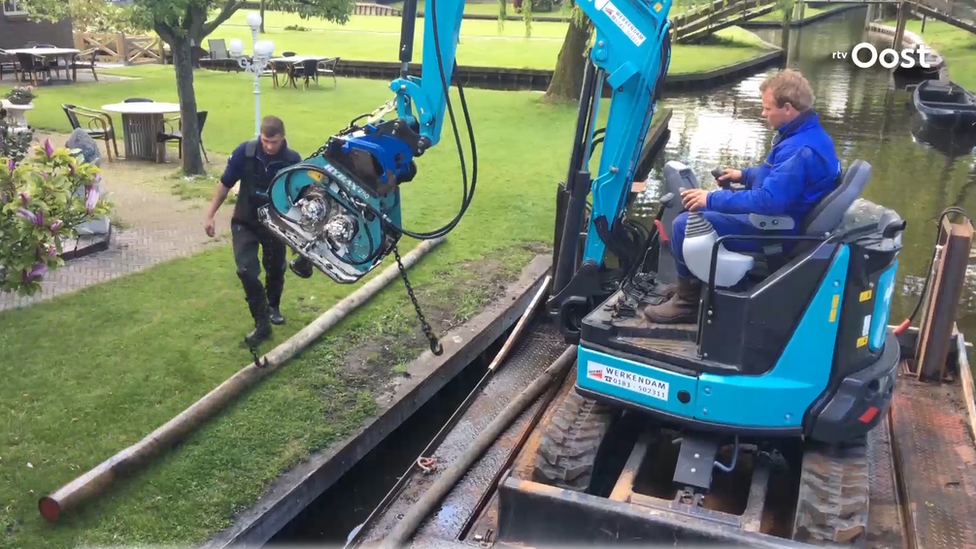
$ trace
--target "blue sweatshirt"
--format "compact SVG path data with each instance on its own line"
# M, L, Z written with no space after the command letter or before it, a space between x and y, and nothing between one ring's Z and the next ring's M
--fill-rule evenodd
M820 200L834 189L842 172L841 164L836 155L832 140L820 124L818 116L813 110L809 110L779 129L774 137L773 147L762 165L742 169L742 183L746 189L737 191L723 189L711 192L707 196L706 209L723 213L736 214L789 215L799 224Z

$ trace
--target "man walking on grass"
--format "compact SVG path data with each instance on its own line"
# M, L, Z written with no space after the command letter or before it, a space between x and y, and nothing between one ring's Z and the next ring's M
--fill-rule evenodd
M280 312L280 302L283 290L286 265L286 246L258 221L257 209L269 203L269 186L280 169L302 162L301 156L287 145L284 125L280 117L268 116L263 119L259 137L242 143L234 150L217 187L206 217L205 232L212 238L215 234L214 216L238 180L240 187L231 222L233 250L238 275L243 285L245 297L256 328L243 339L252 348L271 336L272 332L271 324L280 325L286 321ZM265 271L265 284L261 284L260 277L262 263ZM260 246L262 254L260 262L257 254Z

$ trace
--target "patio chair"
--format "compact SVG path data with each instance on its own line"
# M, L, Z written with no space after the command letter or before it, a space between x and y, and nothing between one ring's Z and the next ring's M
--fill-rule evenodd
M94 80L98 83L98 77L95 69L96 57L98 53L98 48L91 48L75 55L72 59L68 66L68 68L72 70L72 80L77 82L77 69L87 69L91 70Z
M14 75L15 80L19 80L17 73L18 68L18 64L14 55L9 53L5 49L0 49L0 80L2 80L5 71L6 71Z
M225 39L208 39L208 47L210 51L210 58L215 60L220 59L229 59L230 56L226 46Z
M310 79L314 80L317 86L318 84L317 59L306 59L298 63L293 64L294 78L303 78L303 90L308 88Z
M47 65L52 69L56 71L58 78L60 78L60 70L62 67L60 64L61 58L56 58L47 61ZM27 41L27 47L32 48L56 48L56 45L48 43L39 43L35 41ZM67 62L64 67L67 72L68 67Z
M62 104L61 106L69 120L72 129L81 129L94 139L103 140L106 144L106 150L109 161L113 162L112 152L109 146L110 141L115 153L115 157L119 157L119 153L117 148L116 135L113 122L111 117L108 113L71 104ZM88 128L83 128L79 120L79 116L88 119Z
M284 67L279 67L279 64L269 61L264 68L260 74L259 78L271 76L273 80L273 84L276 89L279 85L278 80L278 72L287 72L287 69Z
M37 81L36 75L39 73L46 74L49 79L51 66L44 63L39 59L31 54L17 53L16 57L19 65L20 79L22 81L29 77L32 85L37 86Z
M179 149L179 158L182 158L183 139L182 132L182 123L181 128L167 131L160 131L157 135L156 141L159 143L166 143L172 141L177 141ZM206 152L202 138L203 131L207 118L208 111L197 111L197 118L200 131L200 147L207 163L209 163L209 159ZM175 120L164 120L163 125L168 128L170 122Z
M337 87L336 70L340 57L335 57L319 61L317 65L317 74L325 76L331 76L334 81L334 87Z

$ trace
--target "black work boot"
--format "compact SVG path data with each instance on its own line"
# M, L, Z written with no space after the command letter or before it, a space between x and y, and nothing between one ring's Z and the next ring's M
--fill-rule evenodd
M285 318L281 315L279 306L269 306L269 319L272 324L277 325L281 325L285 323Z
M303 256L298 256L289 263L289 267L292 272L303 279L309 279L314 273L314 266L312 262Z
M693 323L697 321L699 301L701 289L701 282L696 279L678 276L677 291L665 302L658 305L650 305L644 308L644 316L651 322L663 324Z
M272 335L271 320L267 303L263 294L257 299L253 299L248 301L250 311L255 323L255 329L245 336L244 341L247 346L252 348L255 347Z

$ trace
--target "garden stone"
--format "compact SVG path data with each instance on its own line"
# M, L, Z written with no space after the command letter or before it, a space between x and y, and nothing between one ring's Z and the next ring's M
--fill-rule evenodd
M69 149L79 149L84 158L83 162L93 164L100 168L102 164L102 158L97 144L93 138L82 129L76 127L72 132L65 145Z
M83 158L82 163L91 164L101 168L102 158L95 140L82 129L78 128L73 131L65 144L66 148L80 150ZM77 230L78 236L97 235L104 235L109 234L111 223L107 215L78 225ZM95 184L99 195L104 195L104 188L101 181ZM81 188L74 194L80 198L84 198L85 189Z

